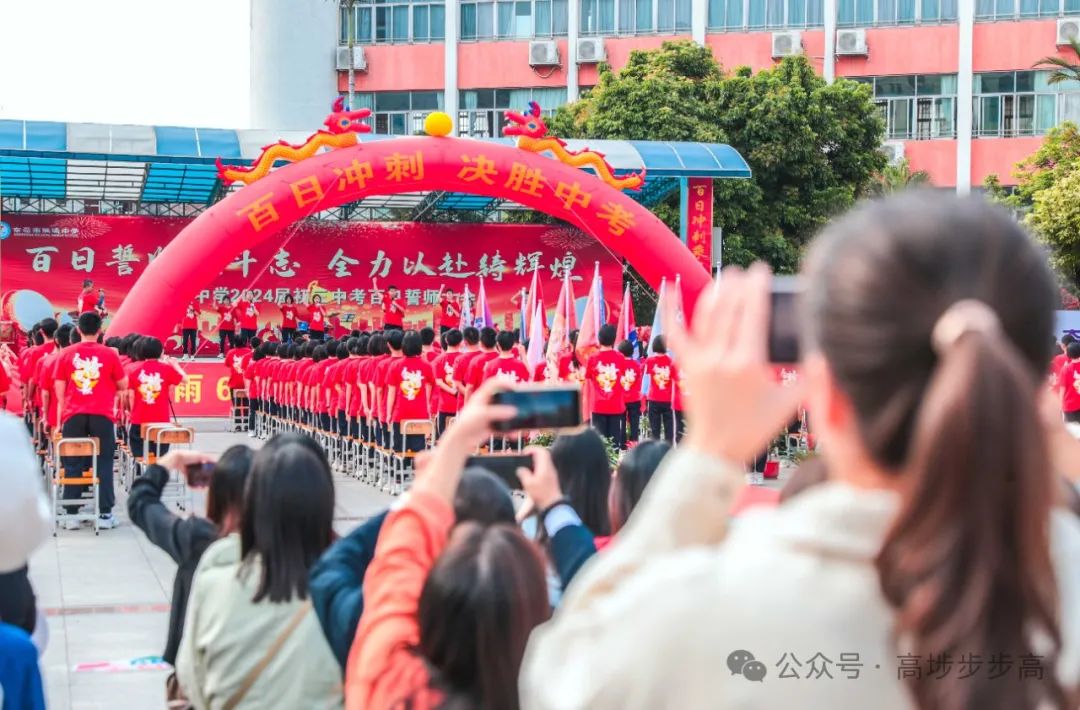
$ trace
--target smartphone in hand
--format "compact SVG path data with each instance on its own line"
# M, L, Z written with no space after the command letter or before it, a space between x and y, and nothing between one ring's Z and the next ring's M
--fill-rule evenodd
M511 419L497 423L493 428L499 432L540 429L562 429L579 427L582 423L581 414L581 391L579 386L565 386L527 385L515 389L498 392L492 396L492 403L512 406L517 409L517 414Z
M197 488L204 488L209 486L213 471L216 465L214 462L205 462L185 465L184 470L185 479L190 487Z
M500 455L483 455L471 456L466 459L466 468L474 466L488 470L502 480L513 490L521 490L523 487L517 473L518 467L523 467L529 470L533 469L533 457L528 454L521 455L513 454L504 454Z
M798 302L802 292L802 285L799 277L787 276L773 276L770 294L770 315L768 333L768 354L770 363L779 364L797 363L800 359L801 352Z

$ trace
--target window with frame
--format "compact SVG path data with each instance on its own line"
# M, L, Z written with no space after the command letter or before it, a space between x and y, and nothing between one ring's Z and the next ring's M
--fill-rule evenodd
M412 2L405 0L356 0L351 8L343 2L340 11L340 44L348 44L350 30L356 44L386 43L431 42L443 41L445 32L445 4L439 0L427 0Z
M691 29L692 0L580 0L580 31L583 36L612 35L628 36L661 33L689 33Z
M957 0L838 0L838 27L849 27L890 26L913 24L928 24L940 22L951 22L957 19Z
M354 94L354 110L365 108L372 109L372 115L368 122L374 134L391 135L423 135L423 123L429 112L443 109L444 97L442 91L401 91L399 92L363 92Z
M565 87L551 88L497 89L483 89L463 90L459 92L458 135L478 138L488 138L501 137L506 123L505 113L511 110L521 113L528 109L529 102L536 101L540 105L544 115L552 115L559 106L567 102L567 93Z
M886 138L892 140L925 140L955 137L957 76L953 74L917 75L862 77L853 80L872 86L875 104L880 112L886 127Z
M806 28L824 26L824 0L709 0L708 6L707 25L708 29L716 31L739 31L751 29Z
M1065 82L1049 85L1050 71L1016 71L975 73L973 87L973 137L1003 137L1043 135L1055 126L1065 121L1077 121L1080 117L1080 82Z
M1043 17L1058 17L1066 15L1080 13L1080 0L976 0L975 16L977 20L1025 19Z

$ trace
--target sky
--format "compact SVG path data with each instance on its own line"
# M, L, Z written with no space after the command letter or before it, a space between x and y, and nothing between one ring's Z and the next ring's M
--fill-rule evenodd
M249 0L0 0L0 119L12 119L186 126L220 128L246 128L249 124Z

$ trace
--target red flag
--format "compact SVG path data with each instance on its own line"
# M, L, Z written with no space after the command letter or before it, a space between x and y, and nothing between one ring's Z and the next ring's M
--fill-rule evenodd
M603 297L599 271L599 264L597 263L585 306L576 344L576 350L580 361L585 362L592 353L599 348L598 337L598 332L602 324L601 314Z
M557 370L559 358L570 349L569 336L570 326L567 314L569 305L573 299L572 289L568 280L564 280L556 305L554 319L551 326L546 354L546 359L550 367Z
M524 312L528 321L522 325L522 337L527 340L531 340L534 337L532 331L532 322L538 302L542 300L542 284L539 278L538 269L534 269Z

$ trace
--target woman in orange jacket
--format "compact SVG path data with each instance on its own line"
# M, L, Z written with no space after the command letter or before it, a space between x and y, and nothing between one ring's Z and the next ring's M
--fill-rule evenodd
M465 707L489 710L516 710L518 706L517 676L529 633L550 614L541 552L514 526L505 523L484 527L473 522L454 526L453 501L467 456L490 435L492 423L513 417L514 408L490 403L490 397L501 385L493 380L484 384L443 436L403 505L388 517L379 538L376 554L364 580L364 612L346 668L346 708L357 709Z

